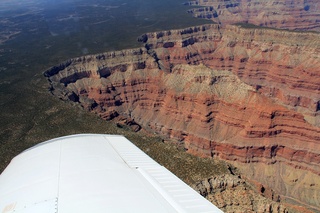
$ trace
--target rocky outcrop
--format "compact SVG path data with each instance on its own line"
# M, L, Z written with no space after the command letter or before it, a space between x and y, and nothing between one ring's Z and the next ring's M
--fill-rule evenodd
M136 132L141 128L159 133L164 137L182 141L188 152L203 156L215 157L229 161L240 168L248 178L258 181L267 186L274 187L274 191L289 199L298 200L307 205L319 207L320 201L319 185L320 177L320 130L318 126L320 79L317 69L320 63L320 40L318 34L308 33L298 33L266 29L247 29L237 26L230 26L221 29L219 25L207 25L180 30L143 34L139 39L146 47L75 58L46 71L45 75L50 81L52 93L63 99L79 103L85 108L96 113L104 119L118 119L118 125L129 124Z
M319 118L317 118L320 104L320 76L318 71L320 52L320 38L319 34L312 33L292 32L267 29L248 29L237 26L228 26L221 30L217 24L200 28L186 29L182 32L180 38L176 31L168 31L167 34L163 33L151 33L143 36L147 49L151 49L158 59L162 69L169 70L173 66L177 64L204 64L208 67L219 70L228 70L234 73L244 82L255 87L261 93L268 97L272 97L284 105L305 114L306 119L314 124L319 125ZM169 48L165 47L170 42L173 46Z
M294 1L288 0L217 0L197 0L186 3L187 5L200 6L204 7L195 8L188 11L190 13L194 16L200 18L210 19L223 25L238 23L249 23L261 26L294 30L309 30L320 31L320 2L316 0L296 0Z
M226 213L229 212L252 212L279 213L283 213L294 212L294 210L286 207L279 203L279 199L273 200L268 199L258 194L242 179L238 176L228 175L220 175L202 181L196 184L192 187L202 195Z

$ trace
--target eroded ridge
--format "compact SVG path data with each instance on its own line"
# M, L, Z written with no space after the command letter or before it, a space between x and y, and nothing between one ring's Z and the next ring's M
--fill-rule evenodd
M245 29L238 26L229 26L221 29L219 25L205 25L179 30L173 30L146 34L139 37L139 41L144 43L144 47L81 57L70 60L46 71L45 75L50 81L52 93L63 99L79 103L85 108L96 113L104 119L115 119L120 125L126 124L136 131L142 128L182 142L188 152L203 156L217 157L228 161L239 167L250 178L260 182L286 197L295 199L312 206L319 206L320 202L320 151L319 144L320 138L319 119L319 103L320 77L317 71L320 64L320 41L318 33L300 33L267 29Z
M259 26L271 27L275 28L295 30L307 30L320 31L320 2L316 0L311 0L305 1L299 0L295 1L281 0L231 0L194 0L186 3L186 5L199 6L202 7L191 9L187 11L195 17L200 18L210 19L220 24L224 25L238 23L250 23Z

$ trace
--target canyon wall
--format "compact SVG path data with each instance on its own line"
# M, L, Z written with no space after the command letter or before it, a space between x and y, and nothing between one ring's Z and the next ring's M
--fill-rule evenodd
M140 40L145 42L146 48L156 56L162 70L170 71L170 68L178 64L199 64L201 63L210 68L218 70L226 70L230 71L236 75L244 82L254 87L261 94L276 101L281 104L291 109L302 113L308 121L314 125L320 125L319 115L320 105L320 75L318 71L320 55L320 34L304 32L292 32L267 29L250 29L238 26L228 26L222 29L217 25L209 25L198 28L193 28L183 30L179 39L175 31L171 31L155 33L151 33L141 36Z
M320 8L320 2L316 0L242 0L197 0L193 1L189 1L186 5L201 6L201 7L192 9L187 12L192 13L194 17L210 19L222 25L238 23L250 23L259 26L296 30L309 30L320 31L320 16L319 12Z
M241 212L252 213L256 212L273 213L281 213L296 212L300 212L301 208L297 210L280 204L279 202L270 200L256 193L241 177L234 175L219 175L221 176L216 176L203 180L198 183L191 186L202 195L214 204L224 212Z
M135 131L142 128L182 142L188 152L198 155L224 159L234 164L250 179L260 182L265 188L271 188L285 200L318 208L320 204L320 130L319 126L320 94L320 35L315 33L303 33L264 29L249 29L237 26L204 25L180 30L174 30L145 34L138 38L145 46L140 48L92 55L76 58L51 68L44 73L51 85L50 91L62 99L79 103L86 109L96 113L104 119L115 119L120 125L127 124Z

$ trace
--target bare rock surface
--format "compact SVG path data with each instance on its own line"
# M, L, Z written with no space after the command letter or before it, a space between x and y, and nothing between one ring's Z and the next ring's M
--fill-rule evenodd
M203 6L189 10L189 13L193 14L196 17L210 19L223 25L237 23L250 23L258 26L262 26L285 29L296 30L309 30L320 31L320 17L319 13L320 7L320 2L316 0L297 0L293 1L289 0L194 0L187 3L188 5Z
M140 48L92 55L76 58L51 68L44 73L51 85L51 92L64 100L72 101L108 120L115 119L119 126L127 125L137 132L141 128L184 143L185 148L188 152L198 155L223 159L237 166L247 178L261 183L282 196L285 200L317 209L320 205L320 130L319 126L320 94L320 76L318 70L320 66L320 34L305 32L292 32L267 29L249 29L238 26L229 26L222 28L218 25L206 25L184 29L143 34L139 39L145 46Z
M219 176L215 176L208 179L202 181L192 186L197 191L203 196L209 200L226 213L231 212L251 212L280 213L296 212L295 210L287 207L281 204L277 201L270 200L258 194L242 179L238 176L232 175L221 175Z

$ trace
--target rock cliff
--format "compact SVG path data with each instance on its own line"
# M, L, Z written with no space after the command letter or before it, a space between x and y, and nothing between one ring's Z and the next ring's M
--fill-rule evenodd
M227 175L221 175L219 176L215 176L208 179L202 181L194 185L193 188L222 210L225 212L253 212L278 213L299 212L280 204L279 202L270 200L262 196L257 194L244 180L237 176Z
M192 9L188 11L196 17L210 19L223 25L237 23L241 22L254 24L258 26L263 26L277 28L296 30L311 30L320 31L320 18L319 14L320 6L320 2L316 0L294 0L296 1L288 0L197 0L186 3L187 5L202 6L202 7Z
M169 31L166 34L162 32L143 35L140 40L144 41L149 52L153 51L158 59L162 69L169 71L171 67L177 64L197 64L201 63L211 68L219 70L227 70L233 72L244 82L255 87L258 92L266 96L274 99L290 108L303 113L308 121L319 126L318 112L320 109L320 76L318 71L320 52L320 34L304 32L293 32L265 29L249 29L237 26L228 26L222 29L217 25L212 25L195 28L185 29L179 38L179 32Z
M238 26L229 26L222 28L218 25L206 25L179 30L175 30L144 34L138 40L143 43L144 47L76 58L51 68L44 73L51 85L50 91L62 99L80 103L84 108L96 113L103 118L116 120L120 126L126 124L136 131L142 128L182 142L188 152L202 156L215 157L229 161L238 167L247 177L273 189L285 199L313 207L320 206L320 150L319 146L320 136L319 120L320 100L320 76L318 72L320 65L320 35L315 33L303 33L264 29L249 29Z

